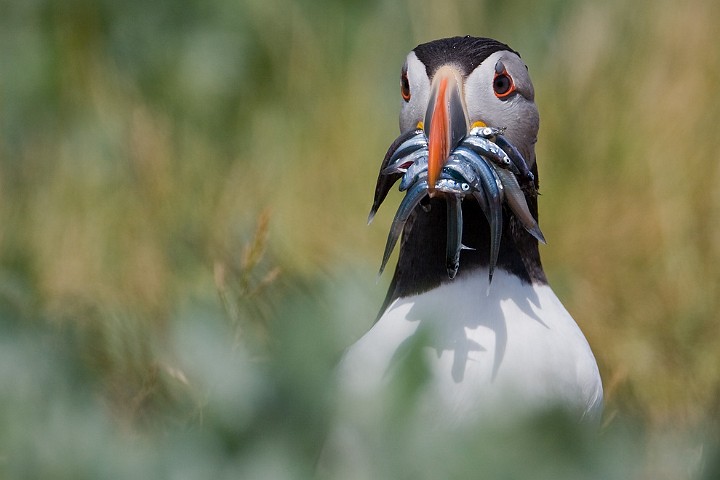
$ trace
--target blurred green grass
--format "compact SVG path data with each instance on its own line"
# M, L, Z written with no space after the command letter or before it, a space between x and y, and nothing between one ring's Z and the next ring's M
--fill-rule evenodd
M720 5L710 0L619 2L469 2L193 1L36 0L0 3L0 307L3 327L0 464L11 477L79 478L154 472L169 477L186 467L277 478L308 475L332 408L329 379L334 360L373 320L390 276L375 284L375 274L392 208L382 209L371 227L364 226L379 161L397 132L398 73L405 54L418 43L443 36L470 34L499 38L521 52L533 76L542 120L538 150L541 187L541 222L549 242L541 253L552 285L585 332L599 360L606 388L606 439L633 446L637 458L620 463L644 478L696 478L716 442L720 397L720 195L719 139L714 120L720 117ZM84 450L89 438L102 439L93 461ZM611 448L598 454L598 461L619 459ZM163 442L167 430L178 441Z

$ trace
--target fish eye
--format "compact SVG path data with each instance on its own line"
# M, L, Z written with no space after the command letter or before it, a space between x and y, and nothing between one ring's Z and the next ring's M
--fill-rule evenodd
M498 61L495 67L495 74L493 80L493 89L496 97L503 99L507 97L517 90L512 78L507 71L502 61Z
M404 67L402 71L401 78L401 94L403 99L408 103L411 97L410 86L408 77L407 72L407 67Z

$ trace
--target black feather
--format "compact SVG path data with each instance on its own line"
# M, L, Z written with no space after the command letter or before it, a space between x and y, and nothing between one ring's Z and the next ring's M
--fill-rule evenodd
M490 55L498 51L509 51L520 55L504 43L489 38L465 36L466 37L454 37L437 40L419 45L413 50L418 58L426 67L427 75L431 79L438 68L449 63L457 65L465 76L469 74Z

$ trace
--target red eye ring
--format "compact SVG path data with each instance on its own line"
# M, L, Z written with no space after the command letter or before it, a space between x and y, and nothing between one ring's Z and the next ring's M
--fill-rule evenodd
M516 91L516 87L512 78L502 64L499 64L502 68L500 72L496 71L493 81L493 89L497 98L503 99L508 97Z
M401 95L405 102L409 102L411 96L409 80L407 75L407 71L404 69L401 76Z

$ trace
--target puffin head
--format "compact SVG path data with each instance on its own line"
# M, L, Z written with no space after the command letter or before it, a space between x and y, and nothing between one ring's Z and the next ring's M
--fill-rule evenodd
M468 133L471 127L479 125L502 128L507 139L523 156L530 168L535 163L535 146L539 125L539 115L534 99L534 89L527 67L519 55L507 45L492 39L465 36L437 40L419 45L408 54L401 72L401 94L400 131L405 132L419 126L424 130L429 142L428 177L431 190L450 153Z
M369 219L371 221L392 186L400 179L400 190L406 192L392 223L380 270L382 272L401 233L405 233L395 279L413 276L428 284L436 283L440 255L444 257L447 276L452 280L458 271L461 251L484 249L487 254L466 253L471 268L487 266L490 282L499 259L502 266L529 280L544 280L536 244L545 240L537 222L537 188L535 148L539 126L539 116L527 67L518 54L507 45L492 39L465 36L442 39L419 45L408 54L401 71L401 88L400 135L389 148L381 166ZM441 252L438 228L446 228L445 251ZM464 218L469 216L472 228L464 230ZM512 236L512 241L501 243L503 232ZM481 226L478 209L488 222ZM444 214L438 215L437 208L446 205ZM501 255L502 251L518 254ZM429 212L435 204L435 213Z

